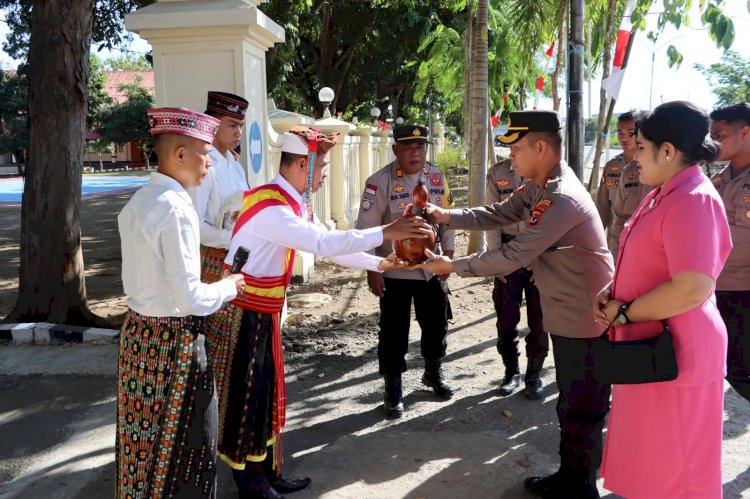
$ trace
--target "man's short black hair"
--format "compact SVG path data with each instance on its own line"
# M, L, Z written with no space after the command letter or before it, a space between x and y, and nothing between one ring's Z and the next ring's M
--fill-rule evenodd
M750 126L750 104L744 102L719 108L710 113L710 117L712 121L724 121L731 125L740 122L745 126Z
M205 110L203 114L205 114L213 117L220 120L225 116L215 111L211 110Z
M307 158L307 156L305 155L296 154L282 151L280 161L280 166L288 166L292 164L296 161L302 158Z
M645 118L649 114L645 112L638 110L632 110L626 112L619 115L618 120L618 125L625 121L632 121L637 124Z

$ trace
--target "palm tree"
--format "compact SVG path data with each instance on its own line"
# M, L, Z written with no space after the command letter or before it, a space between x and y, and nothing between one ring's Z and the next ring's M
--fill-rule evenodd
M477 0L476 7L476 14L472 17L470 9L470 20L473 24L471 29L470 74L469 78L471 118L470 127L471 147L469 151L470 169L470 179L469 202L471 206L484 205L484 186L487 169L487 158L489 114L488 85L488 20L489 0ZM484 231L470 231L468 251L472 253L484 250Z

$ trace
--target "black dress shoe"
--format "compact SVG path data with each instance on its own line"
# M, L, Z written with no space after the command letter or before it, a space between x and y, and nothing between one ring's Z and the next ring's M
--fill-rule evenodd
M530 400L542 400L543 396L544 389L541 380L538 378L536 378L525 382L524 395Z
M311 483L311 478L294 479L283 476L285 475L281 475L273 482L272 486L276 491L284 493L292 493L303 489Z
M454 393L453 387L445 380L442 370L440 360L430 360L425 362L425 370L422 379L422 383L431 388L438 397L445 399L450 399Z
M542 497L547 493L563 488L565 480L563 476L559 472L543 477L538 477L538 476L526 478L524 481L524 489L535 495Z
M515 391L519 385L520 381L520 374L506 373L498 389L498 394L503 397L511 395Z
M600 496L596 487L583 481L571 481L564 475L559 472L553 474L545 477L530 477L524 480L524 488L531 493L544 499L598 499Z
M277 491L272 487L271 487L259 492L239 492L239 499L284 499L284 496Z
M403 415L404 409L402 398L402 393L401 374L392 376L388 375L385 376L384 410L384 411L387 418L399 418Z

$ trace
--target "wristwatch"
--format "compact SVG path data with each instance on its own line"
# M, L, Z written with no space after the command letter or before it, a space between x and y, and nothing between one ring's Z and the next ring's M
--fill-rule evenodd
M624 303L619 307L618 312L613 321L616 325L623 325L632 323L630 319L627 317L626 312L632 302L628 303Z

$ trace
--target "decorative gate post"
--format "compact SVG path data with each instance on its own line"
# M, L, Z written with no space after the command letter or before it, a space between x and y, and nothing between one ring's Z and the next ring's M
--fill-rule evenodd
M205 108L207 91L212 90L229 92L242 96L250 102L242 140L242 155L241 162L246 169L250 186L258 185L272 179L275 168L268 160L268 127L265 52L276 43L284 42L284 30L261 12L257 6L266 0L160 0L126 16L126 27L148 41L152 46L155 77L155 98L157 106L183 107L202 112Z

